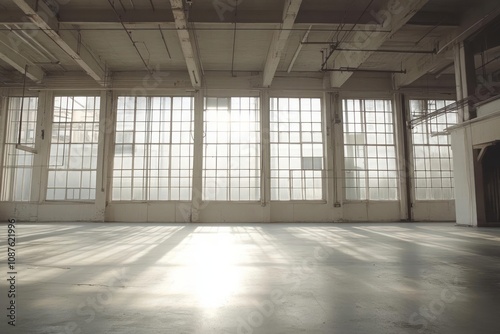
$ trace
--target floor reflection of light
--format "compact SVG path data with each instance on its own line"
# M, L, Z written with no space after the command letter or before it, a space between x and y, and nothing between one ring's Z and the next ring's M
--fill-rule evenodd
M202 234L197 242L192 244L192 250L193 262L191 263L192 271L191 277L195 295L200 307L207 309L214 309L223 306L237 289L239 285L241 276L237 264L238 256L231 235L227 233L216 232L214 233Z

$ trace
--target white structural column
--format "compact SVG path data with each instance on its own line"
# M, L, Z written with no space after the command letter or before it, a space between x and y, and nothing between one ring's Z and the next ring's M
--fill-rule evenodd
M42 81L44 74L43 70L39 66L31 64L16 51L16 46L13 40L10 40L4 33L0 33L0 59L7 63L23 74L26 72L26 77L36 82Z
M476 79L474 55L471 49L467 43L461 42L455 46L454 50L455 52L455 74L457 94L457 100L462 100L473 96L476 85ZM475 117L475 112L471 108L469 104L467 104L459 110L459 122L463 122Z
M41 29L85 71L90 76L103 86L106 78L105 65L88 48L84 46L81 39L69 31L58 31L59 23L54 12L42 1L12 0L37 27Z
M429 0L399 1L387 0L378 12L373 12L374 20L378 22L380 30L369 33L360 31L355 33L348 37L348 41L353 41L343 43L339 47L359 49L359 51L343 51L338 54L334 61L333 68L358 68L375 52L362 50L371 50L378 49L416 14ZM330 78L332 87L340 87L352 76L352 72L344 71L346 72L332 72Z
M190 34L187 25L188 21L184 9L183 0L170 0L172 12L173 12L176 27L181 45L182 50L186 63L188 71L192 84L194 88L201 88L201 77L199 68L197 63L195 59L194 49L191 40Z
M263 74L263 86L268 88L271 84L281 59L281 55L286 46L288 38L291 32L297 15L299 11L302 0L286 0L283 15L283 22L281 23L280 30L275 30L269 50Z
M204 124L204 99L205 97L201 91L197 91L194 97L194 143L193 160L192 193L192 202L190 206L184 205L179 206L181 217L185 222L199 222L200 218L200 214L203 209L203 198L202 194L203 188L203 140L204 132L203 134Z
M345 184L344 165L344 145L342 115L342 99L338 92L326 93L325 98L327 111L326 115L331 115L326 120L330 129L330 137L327 143L327 176L328 174L327 191L331 193L334 208L332 220L337 221L343 219L344 215L344 201L345 197L344 188Z

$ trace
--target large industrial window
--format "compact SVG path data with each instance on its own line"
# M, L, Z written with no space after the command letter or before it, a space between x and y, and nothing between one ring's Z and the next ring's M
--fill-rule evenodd
M416 200L450 200L454 199L454 187L452 157L452 152L449 137L444 132L445 129L457 123L457 112L451 112L441 113L434 117L426 118L424 117L455 102L456 101L440 100L410 100L410 110L412 119L423 119L414 125L412 130L413 152L414 183Z
M94 200L96 195L96 175L98 148L99 130L100 97L90 96L67 96L54 98L54 111L49 163L47 191L46 200Z
M118 97L116 131L112 199L117 201L130 200L148 200L152 201L167 200L191 200L193 157L193 97Z
M270 102L270 134L271 156L271 199L284 201L291 200L324 200L324 138L322 128L321 100L317 98L272 98Z
M345 166L345 192L346 200L373 200L377 201L398 200L398 180L393 116L391 100L347 99L343 101L344 144Z
M229 98L207 98L205 102L204 123L204 147L203 170L203 200L240 201L255 201L260 199L260 135L259 98L253 97L233 97Z
M4 151L1 199L3 201L29 201L31 192L32 174L34 153L26 150L21 150L16 148L18 143L25 147L35 149L35 143L38 98L34 97L28 97L24 98L16 97L9 97L8 103L6 131ZM22 113L21 129L19 122L21 118ZM21 130L21 135L19 137L19 130Z

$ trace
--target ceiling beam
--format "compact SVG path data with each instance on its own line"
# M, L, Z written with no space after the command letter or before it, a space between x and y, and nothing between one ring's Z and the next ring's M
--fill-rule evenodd
M382 24L382 30L369 33L359 32L353 33L349 39L353 43L341 43L338 47L345 48L368 49L370 50L377 49L392 36L414 16L429 0L419 0L402 2L398 2L399 5L394 7L394 1L387 0L376 16ZM364 52L335 52L335 57L333 63L333 68L357 68L363 64L373 53L373 51L366 51ZM332 72L330 76L331 87L340 87L352 76L353 72Z
M42 1L20 0L12 0L23 12L35 26L41 29L48 36L63 50L90 76L100 84L104 86L106 79L105 66L94 53L83 44L81 38L74 35L73 32L62 30L58 32L59 23L54 12Z
M30 63L17 52L10 47L12 43L6 35L0 32L0 59L5 62L24 75L26 70L26 77L36 82L41 82L44 76L44 71L38 66Z
M363 14L357 11L307 10L300 10L295 20L295 24L314 25L327 25L344 24L348 25L356 24L361 27L378 23L375 17L370 13ZM77 11L61 8L58 14L58 22L62 23L86 26L108 24L121 24L112 10L81 9ZM175 23L172 11L168 9L158 9L154 11L137 9L121 13L122 20L127 25L139 25L147 27L157 28L158 24ZM418 13L409 20L407 24L421 26L460 26L460 15L453 15L447 12L424 12ZM250 10L242 10L238 9L238 23L282 24L282 11ZM192 23L212 23L216 24L227 23L227 21L221 21L216 12L204 11L192 11L189 18ZM17 12L1 11L0 16L0 24L26 24L25 16Z
M280 27L281 29L274 32L272 41L268 53L263 74L263 86L268 88L271 84L281 59L281 55L286 46L289 35L294 24L302 2L302 0L286 0L284 9L282 22Z
M188 23L185 11L184 10L184 0L170 0L171 7L175 22L175 24L183 53L187 67L191 82L194 88L201 88L201 73L199 69L198 64L196 60L193 46L188 28Z
M453 51L449 51L444 53L428 55L422 54L416 54L406 57L403 63L403 68L406 69L406 73L394 74L394 84L397 89L411 84L426 74L430 72L438 70L453 62Z

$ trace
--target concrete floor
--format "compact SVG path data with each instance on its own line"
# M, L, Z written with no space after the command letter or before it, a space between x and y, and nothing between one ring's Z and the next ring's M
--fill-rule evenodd
M7 326L7 280L2 278L0 297L2 311L0 333L218 333L288 333L398 333L500 333L500 230L460 228L450 224L349 224L193 225L99 223L37 224L17 223L17 327ZM6 245L3 241L0 254L2 277L6 276ZM2 235L6 236L6 225L2 225Z

